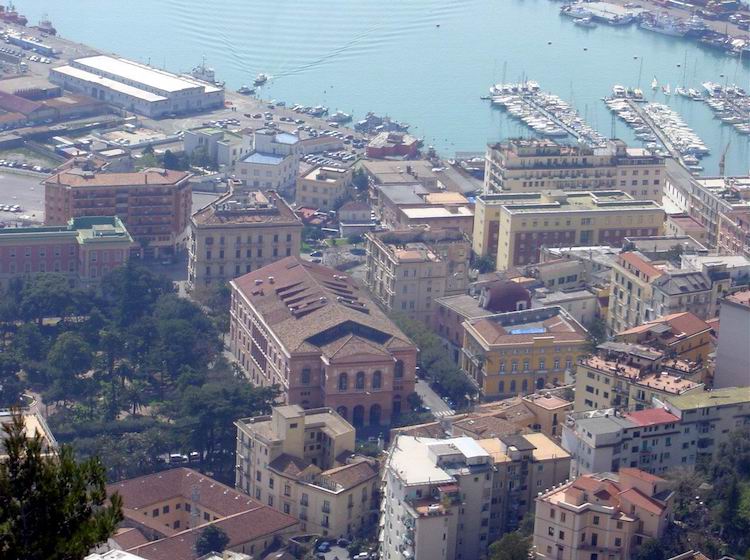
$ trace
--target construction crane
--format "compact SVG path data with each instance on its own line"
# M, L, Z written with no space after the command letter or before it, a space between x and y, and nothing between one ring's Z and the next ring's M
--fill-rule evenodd
M719 163L719 174L721 177L725 177L725 163L726 155L731 144L732 139L730 138L725 148L722 153Z

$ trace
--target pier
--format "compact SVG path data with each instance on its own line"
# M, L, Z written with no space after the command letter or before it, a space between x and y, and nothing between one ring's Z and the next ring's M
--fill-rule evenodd
M579 118L582 125L578 130L574 128L545 107L537 102L534 96L528 96L523 99L527 104L541 113L577 140L586 144L594 148L606 146L606 139L595 131L592 127ZM578 115L573 108L568 106L570 111Z
M643 109L642 105L628 98L626 102L633 112L635 112L651 130L655 136L659 139L659 141L669 153L671 157L679 161L684 165L685 165L680 152L663 131Z

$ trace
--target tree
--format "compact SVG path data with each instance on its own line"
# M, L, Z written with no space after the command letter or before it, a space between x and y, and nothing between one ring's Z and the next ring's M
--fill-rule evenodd
M195 543L195 549L196 555L201 556L208 554L212 552L220 553L224 551L229 542L229 538L225 531L215 525L210 525L202 530Z
M473 267L477 269L481 274L492 272L496 269L496 264L495 259L490 255L481 256L475 257L473 263Z
M659 540L653 539L647 539L636 552L636 560L665 560L666 557L665 552Z
M363 236L360 234L352 234L347 237L347 242L352 245L356 245L363 242Z
M493 543L489 548L489 556L490 560L528 560L530 552L530 539L517 532L512 532L504 535L500 540Z
M65 376L75 376L84 373L91 367L93 356L91 348L78 334L69 331L60 334L50 349L47 358L51 366Z
M324 235L320 228L312 226L307 225L303 227L303 234L302 236L303 240L320 240L324 238Z
M19 402L20 396L23 390L23 385L18 377L20 365L17 359L9 352L4 352L0 354L0 407L16 406Z
M107 540L114 532L118 523L122 520L122 501L118 493L107 497L105 471L100 461L93 458L77 464L70 448L64 446L59 453L46 454L41 436L37 433L28 439L21 414L14 413L12 421L3 426L6 438L3 444L7 458L0 465L0 557L33 560L76 560L84 558L92 547Z
M606 331L606 322L600 317L595 317L589 325L587 325L588 335L589 349L591 352L595 352L597 347L607 340Z
M364 170L359 166L352 174L352 183L356 189L362 190L368 188L368 179L366 174Z

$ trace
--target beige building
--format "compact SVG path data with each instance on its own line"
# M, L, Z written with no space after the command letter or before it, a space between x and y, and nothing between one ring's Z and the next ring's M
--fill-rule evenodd
M330 408L304 410L297 405L274 407L272 415L237 420L237 464L236 487L254 498L298 519L301 531L336 538L349 538L368 533L378 517L379 483L377 462L352 454L355 447L355 429Z
M488 194L504 192L522 192L527 193L545 190L586 191L620 190L639 200L653 200L661 203L663 184L666 175L664 158L652 154L642 148L630 148L621 140L609 141L607 147L594 149L588 147L563 145L548 139L514 139L503 143L489 145L486 154L484 193Z
M520 520L533 506L534 496L543 489L562 482L568 477L570 458L566 452L545 435L537 434L482 437L462 436L443 439L398 434L390 450L384 473L384 498L381 510L381 557L387 560L410 558L418 560L480 558L486 552L488 545L505 533L518 527Z
M703 368L682 360L666 360L663 353L652 348L633 344L611 342L599 345L599 353L579 361L576 377L575 412L613 408L642 410L651 407L655 398L660 400L689 393L703 391L703 384L689 379L701 376Z
M415 231L371 232L366 234L366 283L374 298L390 313L401 313L427 324L431 324L438 307L434 300L441 297L464 293L467 287L470 251L470 241L461 232L416 230Z
M252 136L246 136L241 149L243 155L235 165L237 176L248 188L264 190L271 190L286 194L290 193L294 190L299 164L299 138L295 135L285 132L279 132L269 129L254 130Z
M665 480L634 468L621 468L618 474L609 473L584 475L559 487L551 489L537 498L533 540L533 552L537 560L595 560L599 559L622 560L631 560L641 545L648 539L660 539L671 522L673 493Z
M324 211L332 210L338 207L347 196L352 177L352 168L330 167L321 166L315 168L303 175L298 176L295 194L295 202L298 207L309 207Z
M651 200L636 200L622 191L565 192L559 191L494 194L487 194L477 198L475 208L473 250L476 255L495 257L497 270L540 262L541 247L567 247L600 245L621 246L624 237L657 235L661 233L664 219L664 210Z
M300 256L302 223L285 201L276 192L238 191L227 194L193 214L190 221L190 235L188 245L188 280L190 288L218 285L288 256Z
M587 353L587 331L561 307L549 307L504 313L465 322L464 344L461 359L461 368L475 384L483 397L490 399L531 393L548 385L561 385L575 367L575 363Z
M728 290L731 284L731 278L725 264L705 264L700 271L677 269L665 261L652 261L639 251L620 253L611 271L611 287L608 311L608 327L611 332L620 332L651 321L662 316L688 311L705 321L718 315L719 301Z

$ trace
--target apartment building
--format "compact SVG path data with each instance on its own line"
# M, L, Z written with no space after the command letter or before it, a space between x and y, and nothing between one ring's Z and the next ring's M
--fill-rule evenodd
M253 130L253 134L245 137L242 148L244 156L236 163L235 168L238 179L249 188L276 191L283 194L293 194L299 167L299 138L294 134L267 129Z
M373 297L389 313L401 313L426 324L431 324L437 311L436 298L465 293L468 283L468 276L470 252L470 242L461 232L413 230L412 231L370 232L366 233L366 284Z
M202 127L200 128L186 130L183 137L183 145L185 153L192 157L196 152L203 151L208 159L218 168L233 168L244 155L246 147L243 142L242 135L225 129L212 127Z
M355 429L331 408L304 409L297 405L273 407L272 415L241 419L234 423L237 428L237 459L236 488L259 501L300 520L300 531L336 538L351 538L367 533L377 522L379 501L379 480L377 463L361 456L355 456Z
M695 464L695 449L683 445L684 438L680 419L662 407L621 413L614 408L573 414L570 422L563 426L562 445L571 455L571 477L602 472L616 472L622 467L633 467L656 475L677 468L692 468Z
M295 201L298 207L309 207L324 211L334 210L344 201L348 194L352 179L352 167L333 167L321 166L312 169L305 174L298 176L295 193Z
M417 348L360 289L352 278L336 270L293 257L287 257L231 281L230 334L230 350L250 381L259 386L280 385L285 403L311 408L329 406L355 426L386 424L406 408L406 399L414 390Z
M733 431L740 429L747 429L750 425L750 387L741 387L694 391L685 394L668 396L663 401L664 407L680 419L683 432L683 447L687 442L696 455L696 462L710 460L720 449L721 444L727 441Z
M493 438L486 438L478 440L479 445L491 456L493 464L492 483L492 493L489 503L490 514L489 525L489 539L490 543L506 533L517 529L525 515L533 511L535 498L540 492L568 480L570 465L570 455L544 433L509 435Z
M599 345L597 354L582 359L578 365L575 383L575 411L579 412L588 410L614 408L639 410L651 407L655 399L661 400L668 397L703 391L703 384L691 379L702 379L704 370L700 364L674 359L666 359L663 353L649 347L632 344L610 342Z
M579 323L586 326L590 326L600 315L599 302L599 291L592 289L581 289L551 290L548 288L541 288L534 291L532 299L532 307L534 308L558 306L564 309Z
M299 257L303 225L284 199L274 192L234 190L199 210L191 216L188 244L188 285L190 289L221 284L288 256Z
M724 264L705 263L700 271L678 269L663 261L653 261L638 251L621 253L612 269L611 275L612 285L610 293L608 327L611 332L621 332L651 321L659 317L687 311L704 320L714 317L718 312L718 301L728 290L731 284L731 278Z
M537 498L533 539L533 552L536 559L573 560L595 560L607 558L613 560L631 560L645 541L660 538L671 522L673 493L665 480L634 468L621 468L618 474L608 473L588 474L546 492Z
M381 508L380 557L385 560L399 560L410 557L416 560L468 560L480 557L490 543L489 536L493 475L493 457L477 441L468 437L437 439L398 435L391 445L384 471L383 502Z
M750 291L744 290L729 295L721 300L721 334L719 338L716 356L716 369L712 385L717 388L750 386Z
M548 139L512 139L505 142L489 145L486 151L484 193L489 194L505 192L534 192L546 190L586 191L621 190L636 199L661 202L663 185L666 174L664 158L640 148L629 148L622 140L611 140L605 148L594 148L564 145Z
M100 173L75 169L69 169L58 172L45 180L45 225L66 225L71 218L98 216L116 216L120 218L130 234L147 256L173 255L188 224L191 212L192 193L189 181L190 173L154 168L132 173Z
M462 369L475 384L483 398L500 398L529 393L546 386L564 384L566 377L575 367L575 363L587 353L587 331L561 307L549 307L498 314L464 323L465 334L461 362Z
M195 558L195 543L204 529L211 526L221 529L228 537L227 550L260 557L270 548L284 543L288 537L298 532L299 526L297 520L257 501L203 474L189 468L176 468L107 485L107 496L117 492L123 500L124 521L120 524L123 531L119 531L111 538L119 548L146 560L161 560L165 558Z
M96 286L111 270L126 263L133 247L133 240L120 219L115 217L86 217L69 219L67 226L53 226L10 228L0 229L0 287L7 287L10 281L16 278L27 278L41 274L54 273L65 275L72 285L83 287Z
M694 362L707 362L709 356L715 349L711 332L711 326L705 321L690 312L681 312L660 317L627 330L616 333L614 341L650 346L661 351L666 355Z
M704 246L708 243L708 233L705 227L699 221L688 214L684 213L668 214L665 224L665 235L671 237L682 237L687 236L693 239Z
M541 247L566 247L600 245L621 246L624 238L630 236L648 236L661 234L664 217L664 212L658 204L649 200L636 200L621 190L578 192L551 191L522 193L487 194L476 198L473 244L474 253L481 256L495 256L497 270L540 262Z
M433 192L419 183L409 184L380 185L371 191L373 210L383 226L389 229L407 229L414 226L425 225L434 230L456 230L471 236L474 223L474 213L468 200L462 193L447 191Z

